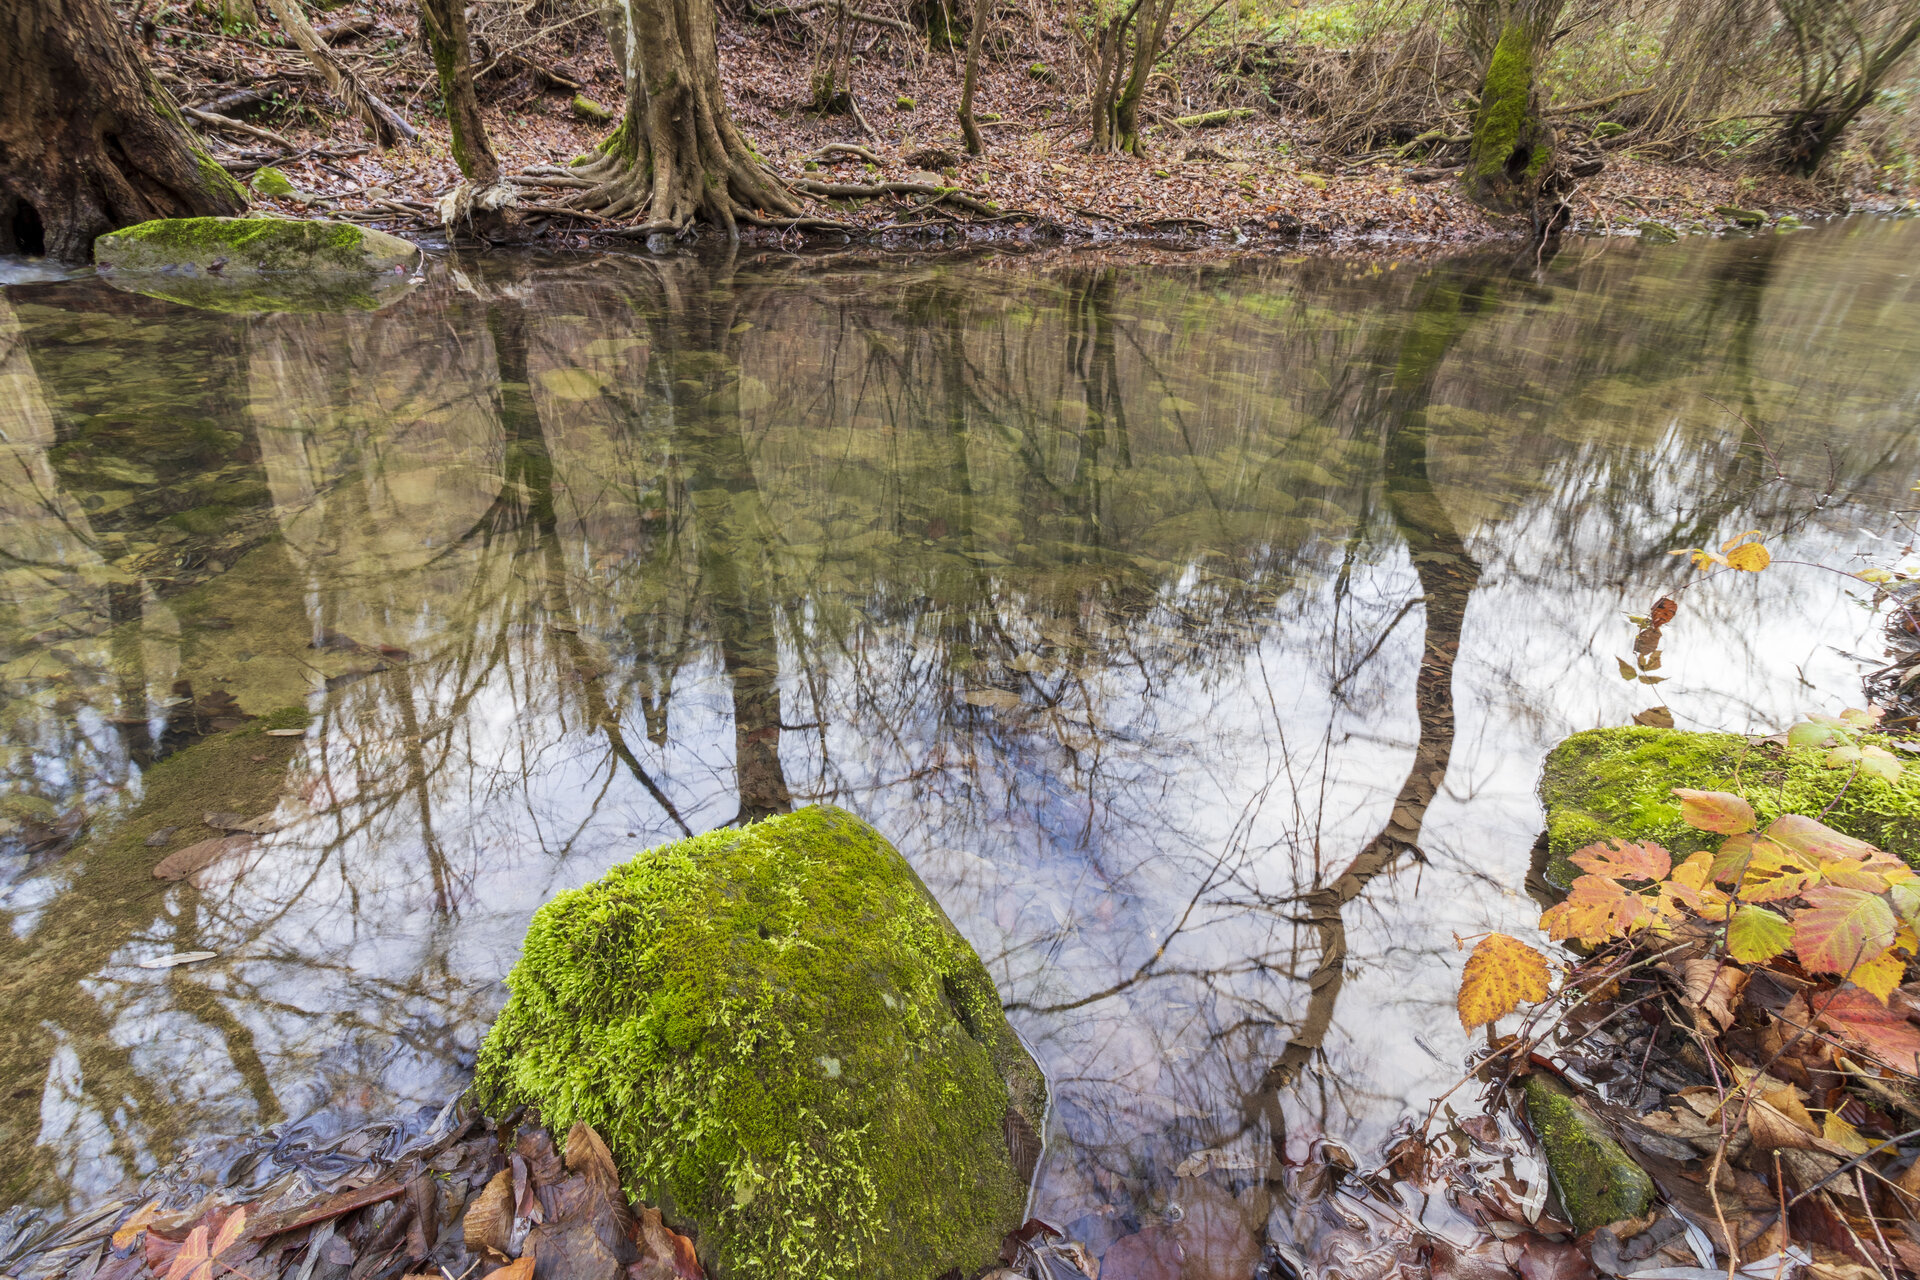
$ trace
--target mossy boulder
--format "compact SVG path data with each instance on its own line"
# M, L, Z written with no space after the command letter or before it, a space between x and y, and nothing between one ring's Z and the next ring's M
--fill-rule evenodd
M1831 766L1824 749L1791 750L1770 742L1755 743L1744 737L1654 728L1630 727L1592 730L1570 736L1548 755L1539 788L1547 816L1548 881L1564 889L1581 873L1567 859L1572 852L1604 840L1653 840L1679 857L1717 846L1722 838L1684 824L1673 788L1729 791L1748 799L1762 825L1785 813L1825 814L1824 823L1920 865L1920 762L1909 763L1897 783ZM1867 735L1861 741L1885 744L1886 739Z
M702 1262L716 1280L930 1280L953 1268L970 1274L994 1259L1004 1234L1021 1223L1030 1168L1018 1169L1009 1149L1043 1125L1045 1080L1005 1021L991 977L907 863L874 828L841 809L823 806L658 847L536 912L519 961L506 981L512 995L480 1051L475 1094L491 1113L530 1103L556 1133L583 1119L605 1136L629 1191L693 1234Z
M1597 1118L1557 1080L1536 1071L1522 1085L1528 1121L1542 1145L1555 1188L1576 1231L1582 1233L1610 1223L1643 1215L1655 1192L1650 1178Z
M419 249L405 239L345 222L262 217L219 218L157 219L103 235L95 240L96 266L108 273L156 272L186 276L231 276L249 273L294 273L329 275L407 274L419 257Z
M298 198L301 193L283 171L271 166L264 166L254 172L249 184L250 188L257 193L274 198Z

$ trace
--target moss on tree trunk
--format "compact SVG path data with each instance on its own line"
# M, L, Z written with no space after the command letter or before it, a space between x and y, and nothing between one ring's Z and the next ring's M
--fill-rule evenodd
M476 187L489 186L500 179L500 165L488 139L475 91L471 60L471 50L464 5L460 0L420 0L422 22L442 90L454 158L463 176Z
M1516 17L1505 23L1490 58L1473 127L1469 158L1462 181L1468 196L1496 210L1523 211L1532 209L1555 166L1555 136L1541 109L1535 77L1537 34L1535 25Z
M107 232L152 219L235 214L246 209L245 191L191 139L177 110L154 79L104 0L0 0L0 65L7 69L7 86L0 94L0 252L42 253L66 262L88 262L95 238Z

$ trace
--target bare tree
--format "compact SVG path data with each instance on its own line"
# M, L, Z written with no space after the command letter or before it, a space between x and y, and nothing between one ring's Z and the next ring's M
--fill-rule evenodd
M1920 4L1912 0L1776 0L1786 38L1790 40L1798 74L1797 101L1783 116L1773 148L1781 166L1804 175L1816 173L1850 125L1871 105L1885 82L1920 41Z

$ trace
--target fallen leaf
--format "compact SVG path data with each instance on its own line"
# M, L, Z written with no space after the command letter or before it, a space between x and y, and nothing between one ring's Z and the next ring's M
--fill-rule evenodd
M1734 835L1750 832L1756 826L1757 818L1750 804L1743 798L1733 793L1674 788L1672 793L1680 798L1682 820L1695 828L1721 834Z
M1743 904L1735 910L1726 935L1727 951L1732 958L1744 964L1760 964L1785 952L1791 944L1791 926L1784 917L1763 907Z
M1702 956L1681 960L1677 965L1660 966L1679 980L1686 1002L1707 1012L1723 1030L1732 1025L1735 1016L1733 1005L1737 1002L1747 980L1746 974L1736 966L1723 965Z
M111 1235L111 1246L117 1252L122 1252L131 1247L160 1211L161 1201L155 1198L133 1214Z
M174 1256L172 1262L162 1280L184 1280L208 1260L208 1229L204 1224L193 1228L186 1241Z
M1611 841L1589 845L1569 855L1569 861L1590 873L1616 879L1661 880L1671 872L1671 855L1661 846L1652 842Z
M658 1208L646 1207L636 1217L641 1260L628 1269L630 1280L701 1280L703 1274L690 1239L666 1227Z
M488 1274L485 1280L532 1280L536 1261L529 1253Z
M1900 1012L1883 1005L1869 992L1850 987L1812 998L1810 1002L1816 1016L1842 1038L1864 1050L1885 1064L1910 1075L1920 1074L1920 1031Z
M1593 1280L1595 1270L1584 1252L1570 1244L1556 1243L1534 1234L1525 1240L1515 1268L1525 1280Z
M1494 933L1481 940L1466 963L1457 1000L1457 1008L1463 1026L1469 1031L1509 1014L1522 1003L1544 1000L1550 991L1548 961L1539 951L1518 939L1502 933Z
M168 969L179 966L198 962L217 957L218 953L214 951L190 951L171 954L139 961L137 967L152 970Z
M1792 919L1794 950L1801 963L1810 970L1844 974L1884 953L1891 944L1899 923L1885 897L1865 891L1821 885L1809 889L1803 894L1811 905L1800 910Z
M1657 706L1634 714L1632 718L1635 724L1645 727L1653 727L1671 729L1675 728L1675 721L1670 709L1664 706Z
M1878 850L1873 845L1838 832L1815 819L1801 814L1788 814L1775 819L1765 830L1765 835L1771 840L1789 850L1822 862L1846 858L1863 859Z
M1865 1155L1874 1148L1856 1128L1836 1112L1829 1111L1824 1117L1821 1135L1828 1141L1854 1155Z
M507 1248L512 1229L513 1203L512 1174L503 1168L491 1178L481 1193L467 1209L462 1232L467 1249L504 1262L508 1259Z
M229 835L198 842L171 853L154 867L151 874L156 879L171 881L181 880L229 856L244 853L252 847L253 837L249 835Z

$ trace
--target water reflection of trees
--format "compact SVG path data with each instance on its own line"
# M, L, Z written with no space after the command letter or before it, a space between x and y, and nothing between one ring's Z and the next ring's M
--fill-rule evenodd
M1063 1136L1045 1170L1048 1203L1111 1222L1205 1191L1168 1173L1189 1152L1227 1140L1377 1133L1408 1101L1347 1025L1355 975L1410 974L1399 1018L1437 1041L1443 927L1412 902L1411 876L1470 887L1489 874L1423 832L1429 806L1482 785L1507 749L1486 736L1483 695L1455 703L1461 670L1549 723L1519 645L1480 624L1488 591L1566 590L1565 556L1577 553L1602 605L1726 520L1790 521L1818 495L1768 486L1706 395L1786 419L1781 445L1808 452L1807 405L1832 403L1831 370L1779 368L1782 326L1830 335L1840 284L1702 255L1707 280L1653 284L1613 258L1549 269L1544 284L1494 263L1389 273L1333 262L1139 273L1092 265L1028 276L960 267L836 270L628 260L517 273L470 263L464 290L424 290L385 313L230 321L245 366L228 379L256 470L254 512L279 532L208 580L117 583L79 643L111 678L84 685L88 708L148 703L184 662L202 682L234 671L195 623L223 581L249 603L236 694L256 714L305 698L319 719L281 787L287 829L195 889L133 886L91 846L16 881L9 945L39 1031L5 1052L6 1085L42 1101L7 1110L11 1185L48 1201L89 1194L175 1150L185 1135L331 1112L335 1122L427 1104L454 1086L531 906L639 844L824 798L860 808L900 840L996 969L1019 1023L1055 1071ZM9 433L30 483L5 490L17 560L57 537L98 558L98 533L70 534L90 478L43 463L53 439ZM136 747L39 702L5 767L55 792L66 761L135 774ZM1910 446L1893 423L1868 414L1836 462L1841 494L1871 493ZM206 944L235 960L129 980L130 955ZM7 658L30 654L32 596L9 577ZM62 599L96 591L62 561ZM1234 1211L1264 1230L1255 1190Z

